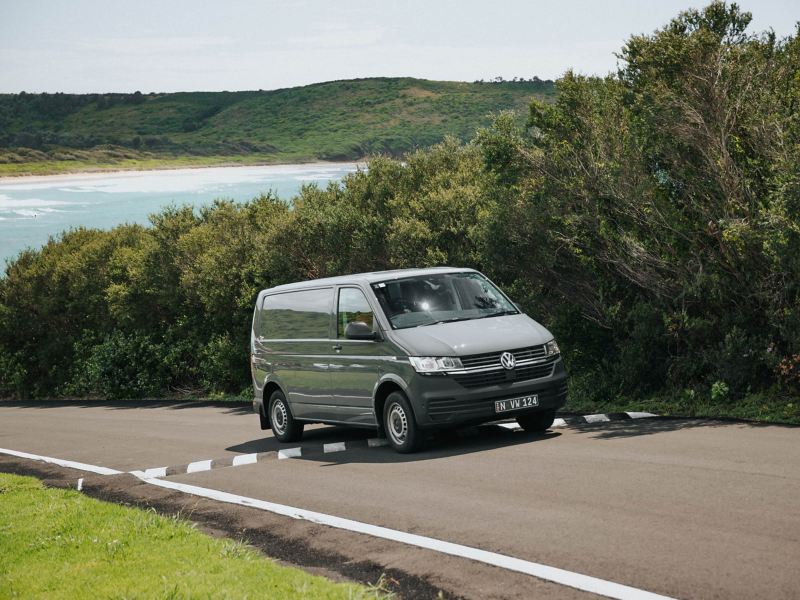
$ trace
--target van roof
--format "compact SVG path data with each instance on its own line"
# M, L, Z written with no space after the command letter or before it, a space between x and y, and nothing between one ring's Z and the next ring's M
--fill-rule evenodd
M369 284L396 279L434 274L465 272L477 272L473 269L469 268L445 267L434 267L430 268L412 268L370 272L316 279L286 284L263 290L261 293L286 291L327 285L348 284Z

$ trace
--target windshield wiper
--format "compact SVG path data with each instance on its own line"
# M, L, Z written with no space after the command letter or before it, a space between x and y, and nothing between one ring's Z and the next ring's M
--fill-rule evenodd
M420 325L421 326L427 326L439 324L443 323L447 323L470 320L474 317L451 317L453 318L444 319L431 322Z
M475 318L481 319L486 318L500 316L512 315L519 314L519 312L514 310L504 310L484 315Z

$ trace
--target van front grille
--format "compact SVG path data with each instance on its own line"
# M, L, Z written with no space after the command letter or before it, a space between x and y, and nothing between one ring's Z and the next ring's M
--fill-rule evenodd
M484 367L500 365L500 357L503 351L498 351L461 357L462 365L466 368ZM514 356L517 362L543 358L545 357L545 349L544 345L534 346L509 350Z
M501 368L495 370L474 372L475 373L462 373L450 375L454 381L465 387L470 388L482 387L496 385L518 381L526 381L548 377L552 374L555 356L546 362L533 365L522 366L512 370L508 370Z
M433 399L428 402L428 414L432 421L441 422L456 420L481 419L494 415L494 400L509 397L507 391L505 394L474 398L449 398ZM567 384L565 379L558 384L535 392L539 397L540 404L544 407L563 404L565 398L567 394Z

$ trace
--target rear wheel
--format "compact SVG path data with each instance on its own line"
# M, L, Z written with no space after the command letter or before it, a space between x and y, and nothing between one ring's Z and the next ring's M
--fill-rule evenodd
M545 431L551 427L555 418L555 410L553 409L520 415L516 419L520 427L529 432L541 432Z
M302 437L304 427L302 423L295 420L292 415L289 407L284 395L280 390L276 390L270 397L269 406L269 411L270 421L274 436L279 441L284 443L299 441Z
M396 391L388 395L384 408L384 427L387 439L394 450L400 453L410 453L419 449L421 440L421 433L414 417L410 404L404 394Z

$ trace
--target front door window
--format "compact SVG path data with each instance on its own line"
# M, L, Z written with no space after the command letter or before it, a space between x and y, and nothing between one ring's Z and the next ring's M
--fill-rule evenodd
M344 337L344 333L348 323L356 321L364 322L371 328L373 328L374 318L373 312L365 296L361 290L356 288L340 288L339 293L337 319L337 334L340 338Z

